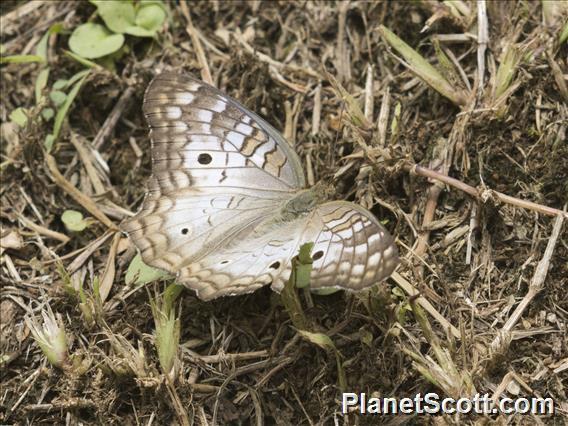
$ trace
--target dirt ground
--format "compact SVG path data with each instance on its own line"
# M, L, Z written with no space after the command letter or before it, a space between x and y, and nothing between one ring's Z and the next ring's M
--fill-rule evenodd
M566 424L568 417L568 242L564 212L568 201L567 9L564 2L542 1L375 2L273 1L166 3L170 15L153 38L127 35L121 51L87 63L68 53L71 31L88 21L102 23L93 3L68 1L2 2L0 237L0 424L297 424ZM370 209L396 238L402 260L395 274L384 283L360 293L340 292L324 296L298 291L307 329L299 330L278 295L266 287L251 294L203 302L187 289L173 302L172 315L179 316L179 346L173 346L173 368L164 370L152 307L169 280L143 286L126 285L125 274L136 251L116 226L139 208L151 169L150 144L142 111L143 92L153 76L164 69L208 79L284 133L301 158L308 181L334 184L337 199L350 200ZM432 392L454 399L487 393L493 398L553 398L555 414L502 414L366 416L340 413L342 391L401 398ZM59 82L85 70L83 83L62 89L67 105L52 94ZM33 55L49 28L44 61L3 59L10 56ZM63 214L71 210L83 213L85 229L72 231ZM56 345L47 359L32 332L43 325L48 335L42 346ZM24 120L12 112L24 107Z

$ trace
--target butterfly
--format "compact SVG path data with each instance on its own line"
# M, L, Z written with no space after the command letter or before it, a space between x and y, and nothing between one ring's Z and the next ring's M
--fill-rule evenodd
M320 185L307 190L300 159L283 136L263 119L214 87L191 77L170 73L162 73L153 79L145 93L143 110L149 126L152 149L152 173L141 209L121 225L140 252L144 263L177 274L177 282L196 291L199 298L209 300L220 296L247 293L269 284L280 292L291 273L291 261L304 243L313 242L310 284L311 289L340 288L359 291L388 278L398 264L398 252L393 238L369 211L356 204L343 201L325 202L325 192Z

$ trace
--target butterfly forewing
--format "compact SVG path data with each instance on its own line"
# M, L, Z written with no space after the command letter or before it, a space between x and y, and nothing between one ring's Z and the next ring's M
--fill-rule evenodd
M244 224L254 223L272 212L304 185L304 179L298 158L290 147L280 142L281 136L261 119L236 102L212 87L191 78L170 74L162 74L153 80L147 90L144 102L144 111L149 125L152 144L152 175L141 211L123 225L141 251L144 261L151 265L175 272L183 265L204 256L224 243L233 228L240 228Z
M164 73L153 80L145 94L144 111L150 127L153 144L153 164L154 178L165 192L179 188L166 186L172 183L172 177L179 176L180 186L196 188L223 187L249 188L254 190L293 191L304 187L304 178L299 159L291 148L272 127L238 103L212 87L193 79Z

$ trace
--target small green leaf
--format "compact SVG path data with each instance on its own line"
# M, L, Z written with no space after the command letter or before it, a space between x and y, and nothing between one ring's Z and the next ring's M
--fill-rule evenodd
M65 101L67 97L67 95L63 92L58 90L54 90L50 92L49 96L54 105L58 107L62 105Z
M150 298L150 303L155 325L155 345L157 350L161 368L164 373L172 378L175 374L175 368L179 363L177 356L179 348L180 332L180 312L177 312L173 304L175 300L174 294L179 294L178 286L174 284L177 287L171 292L169 296L164 295L160 296L156 295L155 299ZM170 287L168 286L167 293Z
M568 40L568 21L567 21L562 30L559 36L559 44L561 45Z
M310 278L312 269L312 260L310 254L314 244L312 241L301 246L298 257L298 262L296 265L296 287L300 288L304 288L309 286L310 282Z
M39 104L41 100L43 90L47 85L50 69L48 68L43 68L39 73L36 79L35 86L35 96L36 104Z
M50 33L48 30L43 36L36 46L35 53L39 56L45 61L47 61L47 46Z
M125 280L126 284L131 285L141 285L167 277L168 273L162 270L148 266L142 260L140 254L137 254L131 262L126 273Z
M47 121L51 120L55 114L53 109L51 108L43 108L41 112L43 118Z
M14 55L10 56L4 56L0 57L0 64L17 63L43 62L45 62L44 61L43 57L36 55Z
M310 284L310 279L312 268L312 263L308 264L298 264L296 270L296 288L307 288Z
M63 22L57 22L50 26L49 30L49 34L58 34L65 30L64 24Z
M139 26L129 26L125 31L125 33L138 37L154 37L156 31L152 31Z
M69 84L69 80L63 79L59 79L53 84L52 88L55 90L63 90L67 88Z
M314 333L304 330L298 330L298 333L307 340L312 343L315 344L321 348L327 350L331 349L336 351L336 348L330 337L322 333Z
M69 40L69 47L76 54L88 59L93 59L103 57L119 50L124 43L124 36L121 34L113 34L107 30L104 26L93 23L86 23L76 28L73 32Z
M108 28L115 33L125 33L128 27L135 25L135 10L131 1L117 0L108 0L93 2L97 7L97 11Z
M61 219L65 226L69 231L75 232L79 232L85 230L89 225L89 221L84 218L82 213L74 210L67 210L62 214Z
M68 80L67 87L69 87L71 86L90 73L90 70L87 69L76 73Z
M380 24L378 28L380 34L387 44L396 50L403 57L406 62L406 66L415 74L426 83L455 104L459 106L464 106L467 102L468 92L455 87L434 67L421 55L386 27Z
M135 22L137 26L144 28L155 33L160 29L164 22L167 16L166 12L163 6L156 4L143 4L138 10L136 16Z
M301 264L312 264L311 251L313 248L314 244L313 242L309 242L304 244L300 247L298 258Z
M25 112L26 110L20 107L15 109L9 114L9 120L17 124L18 126L23 127L26 125L28 118Z

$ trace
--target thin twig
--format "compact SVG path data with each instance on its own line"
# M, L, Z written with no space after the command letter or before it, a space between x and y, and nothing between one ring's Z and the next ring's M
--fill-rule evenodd
M239 31L233 33L234 38L244 47L247 52L254 56L262 62L268 63L269 65L273 65L276 69L281 70L285 70L289 72L296 73L301 73L306 75L310 77L314 77L319 80L323 80L322 76L318 73L311 69L306 67L301 67L296 65L290 64L286 64L277 61L273 59L269 56L263 53L256 50L247 42Z
M78 135L71 131L70 140L75 148L84 167L88 177L95 191L96 195L102 194L106 192L106 189L103 184L94 165L93 156L87 147L83 144Z
M390 92L390 87L388 82L384 89L381 104L377 126L379 146L384 149L386 143L387 129L390 110L390 103L391 99Z
M43 226L39 225L28 219L22 215L19 215L18 218L22 223L26 227L31 229L39 234L46 236L46 237L55 239L64 243L67 243L71 239L66 235L56 231L53 231Z
M430 234L428 226L434 219L439 198L444 187L438 182L433 182L427 191L427 198L422 221L422 229L419 233L418 239L416 243L415 252L418 256L423 256L427 251ZM451 160L448 154L448 143L446 139L440 138L436 143L433 150L432 159L430 162L430 166L445 174L449 169L449 165Z
M437 180L462 191L470 195L476 199L483 202L489 198L494 197L501 202L522 208L535 211L550 216L555 216L560 215L568 219L568 213L562 211L557 209L539 204L529 201L520 199L489 189L485 189L481 191L459 180L418 165L413 165L409 167L410 171L418 175Z
M546 278L549 266L562 226L564 218L560 215L558 215L554 223L553 229L542 259L538 264L529 286L528 292L504 325L502 330L509 331L513 328L528 305L537 294L542 290L545 278Z
M374 110L373 112L374 102L373 84L374 68L370 63L367 67L366 84L365 82L364 112L365 116L369 121L373 121Z
M346 25L347 13L350 7L350 2L348 1L338 2L338 25L337 40L336 61L336 65L338 76L338 80L343 84L347 83L351 78L351 66L350 55L347 43Z

